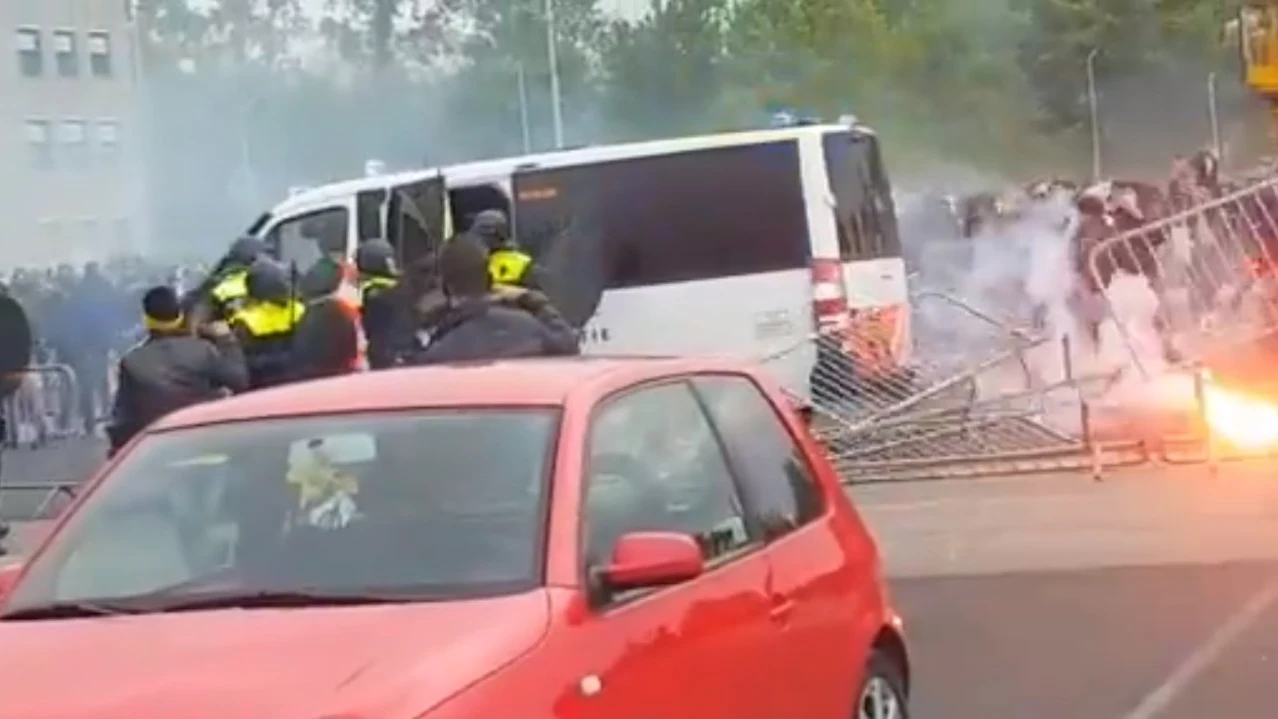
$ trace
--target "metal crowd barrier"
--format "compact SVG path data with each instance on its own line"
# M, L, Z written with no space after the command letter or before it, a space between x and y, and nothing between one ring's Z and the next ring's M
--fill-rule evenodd
M1016 475L1079 473L1100 482L1110 470L1152 464L1201 464L1214 476L1221 462L1278 458L1278 454L1244 453L1232 450L1208 431L1203 388L1196 393L1196 401L1180 408L1176 430L1139 431L1105 426L1114 416L1114 389L1131 385L1138 373L1129 365L1094 367L1084 372L1077 358L1084 356L1066 337L1050 338L1019 330L953 296L929 292L913 297L915 309L935 301L945 308L942 325L956 328L970 342L981 326L989 332L979 351L956 357L946 353L962 343L950 338L917 344L908 364L894 365L873 338L858 333L826 332L764 358L763 365L775 368L779 376L796 379L795 369L809 367L803 385L787 387L797 403L809 410L812 429L847 484L953 479Z
M22 372L24 376L20 388L2 402L4 425L3 445L10 448L42 446L53 440L82 436L85 423L80 415L79 379L73 369L65 364L32 365Z

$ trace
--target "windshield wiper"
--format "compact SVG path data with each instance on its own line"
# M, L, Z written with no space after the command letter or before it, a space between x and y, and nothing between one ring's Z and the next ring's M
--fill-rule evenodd
M258 591L233 591L152 597L146 604L146 611L159 612L172 612L195 611L226 608L288 608L330 606L350 606L374 604L402 603L412 601L409 597L370 594L296 590L262 590Z
M136 610L127 607L82 601L48 603L19 608L0 615L0 621L43 620L97 617L136 613Z

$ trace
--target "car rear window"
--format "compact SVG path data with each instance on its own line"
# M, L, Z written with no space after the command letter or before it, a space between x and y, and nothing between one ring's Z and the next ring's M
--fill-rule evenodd
M117 466L33 564L8 607L47 603L140 597L216 583L251 591L395 592L424 599L488 596L522 590L540 584L548 462L558 417L553 409L481 409L263 420L166 432L148 437Z

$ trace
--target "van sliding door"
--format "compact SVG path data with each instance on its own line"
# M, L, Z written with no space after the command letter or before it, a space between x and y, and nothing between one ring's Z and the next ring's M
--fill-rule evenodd
M447 197L443 177L437 176L420 181L392 187L388 203L386 221L386 239L395 247L398 260L403 267L411 267L423 258L436 255L442 242L446 239L451 230L446 207Z

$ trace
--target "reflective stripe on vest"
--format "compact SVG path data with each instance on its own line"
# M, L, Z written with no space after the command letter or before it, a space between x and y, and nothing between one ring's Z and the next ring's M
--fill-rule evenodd
M371 276L365 278L360 284L360 292L361 296L366 296L370 290L375 290L379 291L393 288L397 285L397 281L391 278L376 276Z
M532 258L525 253L515 250L506 249L493 251L489 258L488 268L490 276L494 285L518 285L523 283L524 277L532 263Z
M234 323L244 325L253 337L259 338L285 334L292 332L305 312L305 307L299 302L294 301L288 304L262 303L253 304L235 313L232 319Z
M247 293L247 270L236 270L229 274L215 286L211 293L214 299L221 303L225 303L245 297Z

